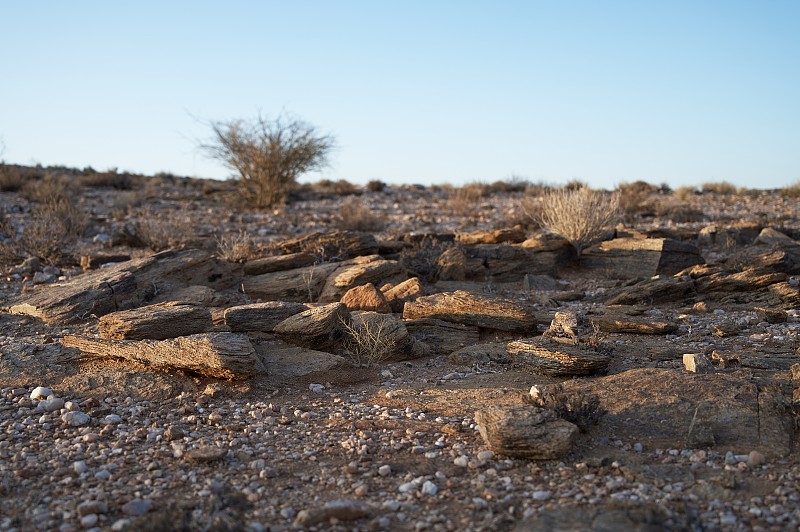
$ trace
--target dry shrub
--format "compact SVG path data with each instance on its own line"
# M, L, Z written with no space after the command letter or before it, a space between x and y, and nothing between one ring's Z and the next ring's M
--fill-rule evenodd
M25 177L18 167L2 164L4 165L0 165L0 191L14 192L20 190L24 185L26 181Z
M243 263L252 258L255 252L255 246L253 240L248 233L242 230L237 234L222 235L215 238L217 250L217 256L222 259L234 263Z
M732 195L736 194L739 190L736 186L726 181L720 182L711 182L703 183L700 190L704 193L714 193L720 195Z
M156 252L172 248L182 249L186 247L194 234L194 225L186 208L165 210L156 210L152 208L134 210L131 215L136 218L132 225L132 235L145 246Z
M680 201L684 202L689 201L693 198L697 196L699 192L696 187L692 186L682 186L674 190L673 194L674 198Z
M95 172L86 174L79 177L78 182L82 187L103 188L112 188L118 190L131 190L133 187L133 178L128 174L122 174L112 171L99 173Z
M493 182L490 186L493 193L516 193L525 192L531 184L530 184L528 180L519 176L513 176L507 180L500 180Z
M568 240L575 249L579 258L584 249L602 237L604 228L615 224L619 217L619 192L607 193L600 191L594 191L585 186L577 189L562 189L546 193L542 200L540 213L530 213L537 217L540 224Z
M800 181L793 184L782 188L778 190L779 195L785 198L791 199L795 199L800 198Z
M29 178L19 192L21 196L30 201L38 203L42 203L66 201L71 203L73 200L71 192L67 189L67 180L64 176L53 174L48 174L41 178Z
M383 218L375 213L358 198L353 197L346 200L340 206L336 221L339 228L346 231L377 232L383 231L385 227L385 223Z
M499 229L518 226L529 232L535 231L541 227L538 220L541 209L541 198L525 196L518 201L505 213L503 218L495 227Z
M32 208L28 222L19 233L5 221L0 222L3 226L0 230L8 236L0 253L5 263L30 256L35 256L52 265L59 264L69 257L72 250L83 234L88 224L88 215L72 202L62 199L37 204Z
M459 188L450 189L448 196L449 203L455 213L460 216L465 216L475 214L481 201L491 195L491 186L478 182L465 185Z
M379 180L370 180L366 186L366 190L370 192L380 192L384 191L387 185L383 181Z
M641 214L652 211L653 206L652 196L658 193L660 189L656 186L642 181L637 181L632 183L624 183L618 186L618 190L620 194L620 209L629 219Z
M330 196L345 196L357 194L360 192L359 187L343 179L335 181L327 179L323 179L311 185L312 190L320 194Z
M360 319L355 315L352 320L341 319L341 327L345 334L343 342L345 351L352 363L358 367L370 367L389 358L397 346L396 341L397 336L390 331L396 327L391 316L380 315L370 319Z
M111 199L111 214L114 219L118 221L124 220L127 216L133 212L135 208L140 207L143 201L142 195L136 191L120 191L115 193Z
M530 396L526 396L529 402L552 412L558 417L577 425L582 432L586 432L592 425L596 425L606 412L601 406L599 398L595 395L588 394L583 391L566 392L561 384L532 388Z

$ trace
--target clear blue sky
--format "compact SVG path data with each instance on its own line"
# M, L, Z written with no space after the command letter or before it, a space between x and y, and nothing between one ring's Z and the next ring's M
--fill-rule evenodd
M721 180L752 187L777 187L800 181L800 5L798 1L429 1L322 1L130 2L75 0L0 3L0 132L7 162L53 164L223 178L229 172L196 149L196 139L209 138L206 122L288 111L335 135L339 145L327 170L309 179L383 180L392 183L493 181L516 175L557 184L575 178L603 187L639 179L676 186Z

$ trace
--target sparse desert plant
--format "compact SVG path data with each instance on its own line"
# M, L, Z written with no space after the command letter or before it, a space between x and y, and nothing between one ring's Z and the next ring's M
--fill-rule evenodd
M172 248L185 248L194 234L194 226L190 217L185 209L174 209L156 210L152 208L146 208L133 211L132 215L135 219L132 228L133 236L145 246L156 252Z
M791 199L795 199L800 198L800 181L793 184L782 188L777 191L782 197Z
M82 186L96 188L112 188L118 190L131 190L133 187L133 179L129 174L123 173L119 173L115 171L109 171L105 172L98 172L86 173L78 178L78 183Z
M4 164L0 164L0 191L14 192L20 190L26 182L25 178L21 171L17 167Z
M383 181L379 180L370 180L365 187L368 192L381 192L385 189L387 185Z
M566 392L562 384L556 384L532 388L530 395L526 396L526 400L535 405L543 408L552 412L557 416L578 426L582 432L586 432L592 425L596 425L606 412L601 406L599 399L596 395L588 394L582 390Z
M210 157L216 159L237 173L241 194L258 209L283 202L300 175L323 168L334 145L333 137L320 134L314 126L299 120L282 116L272 119L260 115L254 121L238 120L212 123L213 139L202 147Z
M15 230L4 220L0 231L6 234L7 238L0 253L4 262L8 262L34 255L49 264L55 265L60 263L69 256L71 251L84 232L88 224L88 216L81 208L72 202L62 199L37 204L32 208L28 221L20 231Z
M344 343L345 350L351 361L356 367L370 367L389 358L397 346L396 341L397 336L391 331L398 325L389 315L376 315L365 318L356 314L352 319L341 319L341 328L345 332Z
M623 214L629 219L653 209L653 203L651 197L659 191L659 187L643 181L637 181L632 183L624 183L618 186L618 190L620 195L620 208Z
M492 183L490 187L493 193L516 193L525 192L530 185L530 182L525 178L515 175L506 180L499 180Z
M329 179L323 179L311 185L312 190L320 194L332 196L347 196L357 194L360 192L359 187L349 181L342 179L334 181Z
M385 226L383 218L376 214L358 198L354 197L344 201L340 207L336 220L337 224L340 229L348 231L379 232L383 230Z
M65 177L57 174L48 174L40 178L35 174L31 174L19 192L21 196L30 201L38 203L44 203L65 201L69 203L73 202L72 194L67 187L67 181Z
M605 228L616 223L619 217L619 192L608 193L601 191L595 191L585 186L577 189L562 189L549 192L543 196L540 213L531 213L532 216L537 216L540 224L569 241L576 251L579 259L583 250L601 237Z
M719 182L707 182L702 184L701 189L702 193L714 193L720 195L732 195L738 193L738 188L734 185L730 183L725 181Z
M243 230L236 234L230 234L220 235L215 238L217 252L217 256L224 260L234 263L242 263L252 258L255 250L255 246L252 237Z
M468 184L458 188L451 189L449 193L449 204L455 213L461 216L467 216L475 213L481 200L491 195L491 186L477 182Z

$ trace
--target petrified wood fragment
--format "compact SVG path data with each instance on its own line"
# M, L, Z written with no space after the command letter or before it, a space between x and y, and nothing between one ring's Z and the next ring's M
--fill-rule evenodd
M531 406L525 407L491 407L475 412L475 419L482 437L492 451L499 455L515 458L542 460L560 459L570 451L579 431L578 427L572 423L561 419L555 419L542 409Z
M101 337L109 339L122 339L139 340L148 339L161 340L205 332L212 328L211 312L206 307L179 302L166 302L123 311L114 312L101 317L98 324Z
M608 367L610 360L610 354L594 347L580 343L575 345L558 342L542 337L537 337L510 342L506 347L512 361L523 365L533 372L551 376L565 376L588 375L604 371Z
M426 296L405 304L403 315L404 319L411 319L430 318L491 329L511 331L530 331L536 326L536 320L531 310L518 303L512 301L496 298L474 295L463 290Z
M265 371L246 335L222 332L200 334L164 340L119 340L97 339L74 336L67 336L60 342L66 347L72 347L93 356L126 359L161 370L180 369L194 372L211 377L230 379L243 379Z

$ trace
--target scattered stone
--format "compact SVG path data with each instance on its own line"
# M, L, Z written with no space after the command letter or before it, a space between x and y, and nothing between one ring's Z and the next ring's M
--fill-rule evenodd
M108 507L106 503L101 501L95 500L89 500L80 503L77 507L77 511L78 515L83 516L91 514L104 514L108 512Z
M766 460L765 456L761 452L753 450L749 453L746 464L750 467L758 467L762 466L766 464Z
M524 332L534 330L537 321L531 310L515 302L507 300L474 295L463 291L436 294L419 298L415 301L406 303L402 318L411 319L430 318L479 327L508 331Z
M301 303L277 301L270 301L263 303L259 303L230 307L224 311L225 324L234 332L272 332L279 323L310 308L306 305Z
M244 274L250 276L289 270L310 266L321 260L310 253L299 252L284 255L270 256L252 260L245 263L243 267Z
M67 425L73 427L77 427L87 425L91 420L90 416L84 413L77 411L71 411L63 414L61 417L62 422Z
M47 398L49 396L53 395L53 392L49 388L41 386L37 386L39 387L34 388L29 397L34 400L43 399Z
M352 288L345 293L341 300L347 307L351 311L355 310L370 311L382 313L388 313L392 311L390 306L382 292L377 289L373 283L368 283L363 285Z
M372 508L367 504L360 501L350 500L335 500L324 504L320 509L311 509L303 510L298 513L294 523L296 526L309 527L323 523L328 522L333 519L340 521L352 521L372 516L373 512Z
M402 313L405 303L409 301L413 301L420 297L425 295L425 291L418 277L413 277L395 285L386 285L386 290L383 286L381 290L386 300L390 306L393 313Z
M686 370L693 373L714 373L714 367L711 361L711 357L709 355L701 353L697 353L693 354L683 354L683 363Z
M174 301L145 306L125 311L113 312L101 317L98 323L98 327L102 338L140 340L146 339L161 340L205 332L209 330L212 325L211 314L207 308L187 303Z
M548 460L561 458L570 451L579 431L577 426L561 419L555 419L543 410L532 406L526 407L490 407L476 412L475 419L482 438L494 453L512 458L519 458L539 460L543 459Z
M534 373L555 376L588 375L605 371L609 364L611 357L609 353L596 347L581 344L573 345L557 342L545 337L537 337L509 342L506 349L511 360L515 363L521 364Z
M753 308L760 320L772 324L785 323L788 319L788 314L785 310L779 309L771 309L759 307Z
M220 447L212 446L203 446L201 447L195 448L188 451L183 455L184 459L193 463L211 463L220 460L226 456L227 452L226 450Z
M153 506L153 501L149 499L133 499L123 505L121 509L124 514L134 517L142 516L151 510Z

